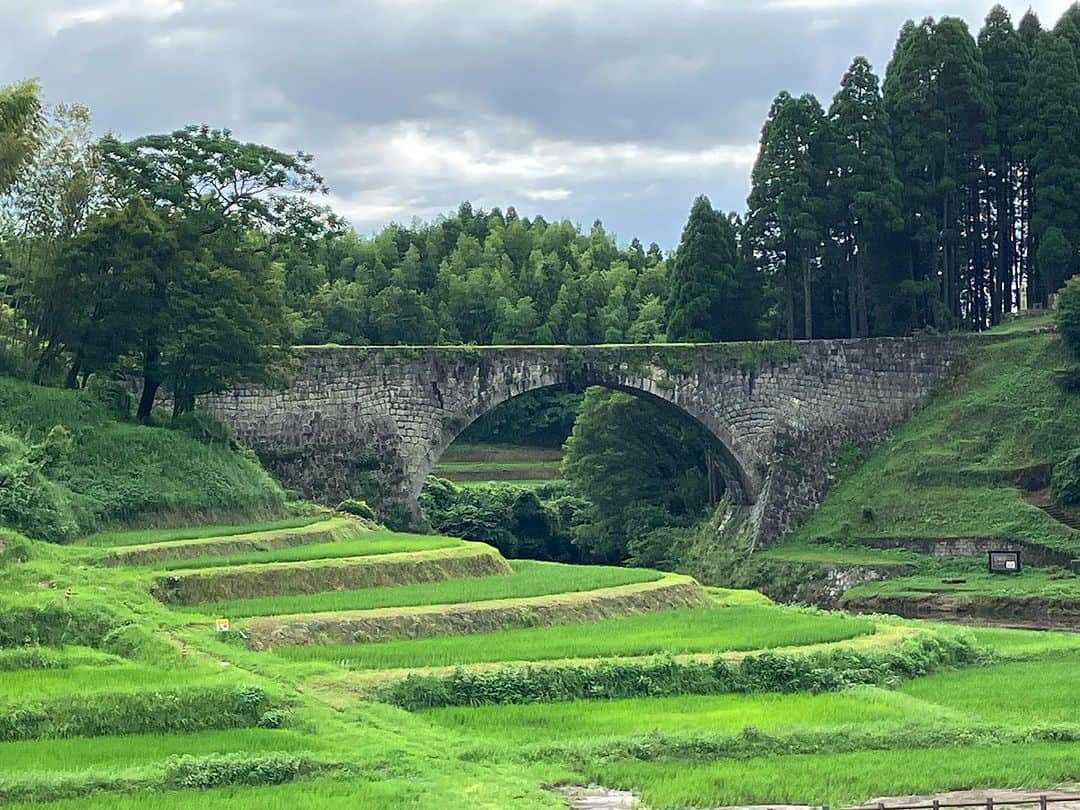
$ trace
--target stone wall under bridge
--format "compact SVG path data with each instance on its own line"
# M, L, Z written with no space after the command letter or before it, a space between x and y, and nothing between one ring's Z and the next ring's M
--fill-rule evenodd
M966 339L955 335L909 338L683 345L567 347L311 347L298 349L299 368L294 380L283 391L251 386L203 399L200 406L229 425L242 443L254 449L283 484L331 505L349 496L369 497L384 511L403 508L418 517L417 498L427 475L450 443L472 421L514 396L545 387L599 385L665 402L704 425L719 443L729 492L750 508L750 524L760 544L775 542L822 500L828 489L827 463L838 449L850 443L870 444L907 417L955 367Z

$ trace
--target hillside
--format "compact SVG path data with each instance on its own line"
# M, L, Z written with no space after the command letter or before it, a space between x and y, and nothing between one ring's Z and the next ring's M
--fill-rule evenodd
M157 810L188 807L421 808L565 808L554 786L596 783L635 792L654 810L777 802L854 803L879 795L1006 784L1034 788L1079 779L1080 721L1071 685L1079 647L1076 635L954 628L778 606L754 593L704 589L688 577L655 571L505 560L489 546L443 537L393 534L341 516L284 525L115 532L63 547L31 542L18 563L0 556L0 804L17 808ZM1045 689L989 706L971 698L1036 672ZM215 628L219 618L232 619L227 632Z
M265 518L282 514L285 494L252 456L233 448L209 426L192 419L181 429L148 427L120 420L92 393L43 387L0 376L0 523L42 540L65 541L113 525L164 525L186 521Z
M753 582L779 595L835 605L838 593L822 594L798 581L855 570L839 590L856 585L839 599L844 606L917 615L977 614L986 620L1004 616L1013 621L1053 621L1046 610L1060 618L1080 617L1080 579L1067 570L1080 553L1080 536L1073 513L1053 508L1048 489L1051 468L1080 443L1080 394L1063 392L1054 382L1054 371L1070 363L1063 343L1039 321L1010 325L970 349L963 373L876 449L862 453L853 451L841 461L832 490L821 507L780 546L767 550L734 578L742 583ZM986 573L986 552L992 548L1021 548L1026 568L1019 577L995 577Z

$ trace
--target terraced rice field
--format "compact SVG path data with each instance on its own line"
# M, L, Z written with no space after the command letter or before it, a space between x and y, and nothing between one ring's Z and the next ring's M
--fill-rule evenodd
M660 572L600 566L586 568L555 563L522 560L509 563L513 573L505 576L475 577L420 584L379 587L292 596L282 596L215 602L193 606L189 610L238 618L298 613L366 610L383 608L467 603L575 592L660 579Z
M305 646L279 650L274 653L293 660L319 660L344 661L347 667L367 669L441 667L481 663L535 661L761 650L844 640L872 632L875 625L869 620L805 613L797 610L752 606L687 608L599 621L592 623L500 631L462 637L393 641L374 644Z
M935 626L772 605L757 593L700 588L690 580L645 570L504 560L481 553L500 573L416 582L420 569L470 555L475 547L452 538L392 534L335 516L267 525L97 535L73 550L42 549L40 558L0 571L0 802L13 808L169 810L173 808L556 808L564 805L547 784L596 782L637 792L649 808L706 808L731 803L855 803L877 795L983 785L1043 786L1080 779L1080 722L1074 697L1080 638L1062 634ZM153 599L150 592L187 577L205 578L204 593L227 581L230 597L189 605ZM342 568L366 570L381 560L395 563L365 586L338 587ZM341 633L376 633L389 615L402 639L341 642ZM513 628L491 630L491 611L510 611ZM267 622L285 643L256 644ZM27 645L30 637L50 639L53 646ZM231 620L227 633L214 628L218 617ZM1041 688L1018 692L1016 684L1038 682ZM58 588L41 588L47 570ZM680 596L659 598L670 585Z

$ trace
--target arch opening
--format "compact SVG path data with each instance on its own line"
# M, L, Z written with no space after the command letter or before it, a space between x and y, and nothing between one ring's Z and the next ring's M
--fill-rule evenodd
M436 476L420 496L420 504L437 531L465 533L510 551L509 556L560 557L549 548L516 553L506 533L541 535L546 512L577 507L585 510L586 518L603 527L596 534L616 537L616 547L640 529L642 535L663 528L688 528L707 516L709 509L726 496L739 505L752 502L754 496L741 463L717 432L682 405L649 391L619 383L602 382L579 394L563 382L489 398L446 427L431 455L429 468ZM519 453L514 448L529 438L526 420L535 419L537 401L565 411L571 402L575 407L565 431L567 458L563 465L550 432L545 435L547 446ZM594 561L625 562L627 556L598 542L591 548L565 526L562 559L573 558L580 549L565 549L570 539ZM494 437L507 443L496 447L475 444ZM558 517L575 521L575 531L584 521L580 513ZM541 422L545 425L566 421L564 412ZM485 485L509 482L508 486L491 488ZM560 480L564 469L569 481Z

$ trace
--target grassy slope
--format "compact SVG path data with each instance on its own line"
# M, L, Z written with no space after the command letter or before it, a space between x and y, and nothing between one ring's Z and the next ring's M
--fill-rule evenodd
M584 591L633 583L659 580L661 573L645 569L632 569L598 566L586 567L534 561L511 561L512 574L469 578L417 584L369 588L292 596L278 596L205 603L186 608L194 612L216 614L238 618L257 616L445 604L515 598Z
M66 427L73 435L73 449L67 461L46 474L55 485L47 494L54 503L54 514L46 518L41 511L28 517L10 513L0 520L26 533L53 540L68 539L115 523L132 522L176 521L184 516L231 515L263 518L281 513L284 494L253 457L235 452L225 445L201 443L182 431L147 427L115 420L91 394L37 386L7 378L0 378L0 437L10 456L19 454L26 445L40 442L55 425Z
M952 390L943 392L860 463L841 476L821 508L791 535L795 544L825 539L845 541L860 537L924 537L979 536L1018 540L1070 551L1080 550L1080 536L1024 501L1019 490L1008 481L1011 470L1059 461L1080 439L1080 397L1062 392L1053 382L1052 372L1068 362L1064 347L1055 335L1020 333L971 349L970 369Z

